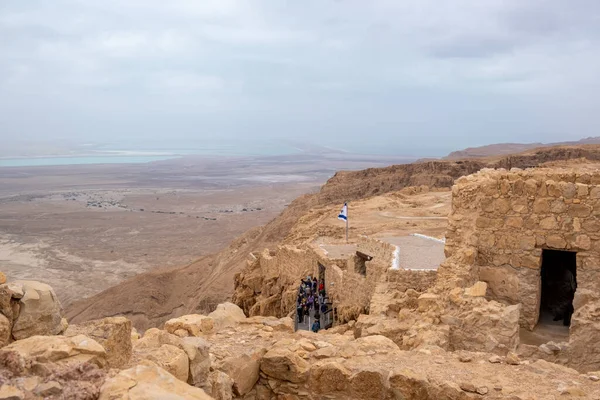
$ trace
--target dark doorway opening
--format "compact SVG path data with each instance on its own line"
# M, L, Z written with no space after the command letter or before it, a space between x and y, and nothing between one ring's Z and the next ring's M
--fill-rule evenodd
M363 253L359 251L356 252L355 263L355 272L356 272L364 276L366 276L367 269L366 267L366 263L367 261L371 261L373 257Z
M577 287L576 254L575 252L552 250L544 249L542 253L541 279L542 287L540 306L540 315L539 322L554 325L570 326L573 309L573 298Z

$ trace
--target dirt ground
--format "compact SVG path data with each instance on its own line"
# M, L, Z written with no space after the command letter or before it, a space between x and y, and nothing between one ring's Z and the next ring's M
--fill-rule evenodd
M403 190L348 203L349 239L351 243L357 241L359 235L363 235L383 239L406 236L415 233L422 234L440 239L444 237L451 205L451 190L440 190L430 191L426 188L408 188ZM313 209L291 235L299 240L306 237L307 232L316 232L315 244L332 244L345 242L345 223L337 218L339 210L331 207Z
M357 169L387 163L391 160L351 160L306 155L282 161L279 157L262 158L202 159L190 158L135 165L99 165L11 168L0 168L0 269L11 280L32 278L52 285L65 307L77 300L91 296L132 276L155 268L187 265L205 255L218 251L250 228L267 223L282 211L289 202L304 193L315 191L338 169Z

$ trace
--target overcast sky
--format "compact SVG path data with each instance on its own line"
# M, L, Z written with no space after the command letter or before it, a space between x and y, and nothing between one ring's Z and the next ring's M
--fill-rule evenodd
M32 141L51 138L74 138L84 141L120 138L169 140L255 137L300 139L345 148L377 148L405 154L435 155L464 147L499 142L551 142L600 135L600 1L596 0L288 0L0 0L0 139L24 138Z

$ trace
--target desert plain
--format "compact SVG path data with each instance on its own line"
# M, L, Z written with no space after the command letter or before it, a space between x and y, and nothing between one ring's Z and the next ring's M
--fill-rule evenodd
M236 237L253 227L267 223L282 211L292 200L305 193L313 192L338 170L382 166L398 160L341 155L305 154L296 156L226 157L190 157L140 164L80 165L37 167L0 167L0 268L10 280L33 279L52 285L65 308L73 302L93 295L139 273L155 269L184 266L206 255L220 250Z

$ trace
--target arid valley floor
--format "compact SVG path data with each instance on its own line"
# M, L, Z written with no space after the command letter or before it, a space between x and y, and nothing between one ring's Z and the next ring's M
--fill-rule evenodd
M207 254L215 252L252 227L264 224L276 216L291 201L304 193L313 192L339 169L355 169L388 164L394 160L381 160L302 155L290 157L218 158L187 158L143 164L87 165L38 167L0 168L0 266L9 279L35 279L49 283L56 291L64 306L115 285L128 277L153 269L186 265Z

